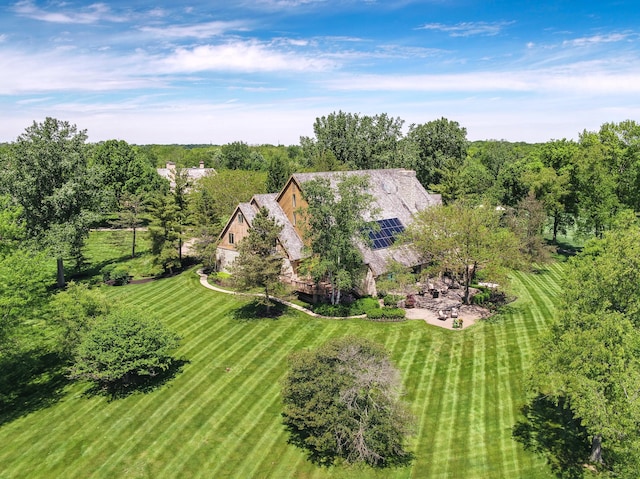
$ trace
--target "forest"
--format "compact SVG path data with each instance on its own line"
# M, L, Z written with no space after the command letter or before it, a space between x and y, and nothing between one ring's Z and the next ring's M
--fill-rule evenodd
M539 145L498 140L468 141L466 128L446 118L405 126L404 120L383 114L369 116L339 111L315 119L313 137L301 137L298 145L252 145L239 141L223 145L134 145L118 139L89 144L86 130L53 117L27 127L15 141L0 145L0 394L0 430L32 414L45 412L64 391L105 390L111 399L132 400L123 391L161 388L197 362L192 332L181 317L172 321L179 333L166 328L165 316L173 316L170 306L155 308L129 293L139 287L152 294L154 286L102 287L102 283L123 284L145 278L162 278L185 290L193 283L187 275L193 265L215 266L215 249L220 232L238 203L248 201L254 194L279 191L292 172L337 171L395 168L413 169L425 189L442 195L444 208L500 211L500 224L517 238L520 262L510 273L515 297L551 270L554 276L540 289L557 291L547 307L533 299L544 320L528 318L536 331L510 380L523 383L518 393L509 393L522 412L511 418L507 439L525 446L515 454L537 471L550 471L558 477L632 477L640 467L640 306L639 281L640 125L633 120L602 124L599 130L579 132L577 140L553 139ZM543 433L531 431L531 414L541 408L561 414L566 435L585 449L570 464L561 451L546 447ZM142 363L137 355L99 372L94 365L110 353L100 348L121 331L157 345L155 356ZM514 319L518 313L508 305L493 324L483 324L465 337L482 334L511 317L516 328L528 328ZM126 230L126 243L117 257L110 254L105 230ZM424 394L424 376L400 367L411 396ZM180 169L198 167L200 162L216 171L193 183ZM170 161L177 165L174 188L156 172ZM500 471L468 469L492 477L527 471L503 465ZM371 326L347 326L348 332L380 337ZM422 435L416 441L416 467L424 467ZM328 326L319 337L340 336L339 326ZM273 372L276 382L283 377L284 354ZM127 342L118 345L120 359L135 348ZM224 308L248 308L216 299ZM434 333L442 344L451 341ZM25 476L24 470L9 476Z

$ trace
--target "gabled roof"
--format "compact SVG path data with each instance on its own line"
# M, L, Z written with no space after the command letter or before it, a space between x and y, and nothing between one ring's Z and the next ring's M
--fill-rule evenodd
M286 252L290 260L296 261L303 258L303 242L295 230L295 229L276 200L278 194L257 194L252 198L251 203L256 205L257 208L266 207L272 217L276 219L279 224L284 226L279 236L279 240Z
M372 207L378 212L368 220L377 220L397 218L405 228L413 221L413 217L418 211L441 204L441 195L428 193L417 179L415 171L403 169L381 169L379 170L366 170L312 173L296 173L291 176L280 193L254 195L250 202L239 204L221 234L223 236L239 209L250 226L259 208L263 206L267 208L272 216L283 226L279 240L290 260L301 260L304 256L304 243L278 202L291 182L295 182L304 193L304 182L320 178L327 178L334 188L343 176L357 175L369 177L369 192L374 199ZM409 247L372 249L361 241L357 244L363 255L364 263L368 265L375 277L387 272L389 261L393 259L407 266L417 265L420 261L415 252Z
M405 228L413 221L413 217L417 212L442 203L441 195L428 193L417 179L415 171L400 168L396 169L363 170L313 173L296 173L292 175L278 197L283 194L290 182L295 182L304 193L304 182L321 178L327 178L334 188L342 177L354 175L369 177L369 186L368 193L372 195L373 199L372 209L377 211L374 217L364 219L371 220L376 220L397 218ZM389 261L393 259L407 266L419 265L419 257L409 248L389 248L373 249L361 242L359 248L363 255L365 264L369 266L376 277L387 271Z

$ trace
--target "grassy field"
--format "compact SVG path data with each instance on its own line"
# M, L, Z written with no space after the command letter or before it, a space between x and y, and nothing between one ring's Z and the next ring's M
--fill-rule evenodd
M415 320L402 323L372 323L361 320L321 320L290 312L275 320L253 320L247 316L243 300L201 288L194 271L150 283L105 289L111 297L140 305L156 313L184 338L177 355L188 361L174 379L152 392L135 394L113 401L103 396L87 396L87 384L67 384L51 404L0 425L0 478L48 478L125 477L129 478L222 477L307 478L545 478L553 476L542 458L526 450L512 438L512 428L521 417L520 410L525 401L523 386L537 338L552 315L561 279L562 265L558 263L537 274L515 274L513 282L519 297L508 312L463 331L447 331ZM408 400L418 419L417 434L409 444L416 457L410 467L380 471L364 468L319 468L309 463L302 452L289 444L280 417L279 381L286 369L286 356L292 351L319 345L329 338L349 334L366 336L384 344L402 371Z

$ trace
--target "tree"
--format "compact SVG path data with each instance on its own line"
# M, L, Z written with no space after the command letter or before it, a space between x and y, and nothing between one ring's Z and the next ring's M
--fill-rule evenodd
M9 339L16 326L29 319L37 318L47 298L47 286L46 277L48 272L44 255L24 248L25 232L24 224L21 218L21 208L11 205L10 200L7 196L0 196L0 357L8 345Z
M370 116L347 113L340 111L316 119L313 126L315 138L301 137L301 142L307 158L321 159L329 152L333 155L333 159L340 165L345 165L352 169L367 169L400 167L402 162L413 162L415 158L407 158L405 154L408 151L401 146L403 121L399 118L393 118L384 113L379 115Z
M127 228L132 230L132 242L131 257L134 258L136 250L136 235L138 227L143 225L141 215L146 211L147 205L147 197L140 193L134 194L126 192L120 197L119 213L119 217L116 223L119 227Z
M616 477L636 477L640 464L640 298L636 290L640 277L640 254L637 247L637 240L640 230L632 213L626 213L618 218L617 229L605 232L602 238L589 241L579 255L570 260L561 306L549 333L542 342L535 360L534 382L536 391L559 401L566 400L574 414L588 430L592 440L591 462L600 463L612 470Z
M51 318L52 323L59 329L60 347L63 354L70 358L82 339L94 321L106 315L111 310L111 305L105 296L96 289L90 289L86 284L70 282L66 289L57 293L50 302L48 314Z
M355 242L369 242L367 231L373 226L365 218L372 216L372 196L366 192L369 184L369 177L358 175L341 175L334 185L326 178L319 178L305 182L302 187L305 200L309 206L303 213L303 234L308 243L311 256L306 262L306 267L316 281L325 280L331 285L331 304L340 304L342 291L356 287L364 272L363 257Z
M155 376L168 369L174 360L171 354L178 347L179 338L156 319L147 317L145 312L120 307L113 310L106 316L96 321L84 336L76 350L73 364L70 368L70 376L75 379L82 379L92 381L114 394L141 378Z
M142 153L122 140L108 140L97 145L91 155L90 162L98 170L101 184L112 193L114 206L121 204L123 195L144 195L161 189L161 179L155 170Z
M440 172L448 162L447 168L451 168L453 164L461 166L466 158L468 145L466 128L461 127L456 121L449 121L445 117L419 125L411 124L407 137L417 145L419 157L415 168L418 180L426 187L432 184L440 183L442 176Z
M251 169L251 148L244 142L240 141L236 141L231 143L223 145L221 151L223 166L228 169L235 170L246 170Z
M277 152L271 158L268 165L266 191L271 193L280 191L285 184L291 174L291 171L288 157L282 152Z
M451 205L439 206L426 209L417 214L414 221L406 231L405 238L426 263L430 263L437 272L453 272L462 275L464 287L464 303L469 304L469 291L470 285L478 270L483 268L488 274L500 275L505 267L517 265L521 261L520 244L515 234L507 228L500 225L500 213L494 208L487 206L469 207L460 201Z
M162 267L164 273L172 273L174 268L181 268L181 263L178 248L182 227L179 220L179 209L172 195L161 195L153 198L149 210L151 221L148 231L151 241L151 250L155 257L154 262L158 265Z
M69 255L79 258L91 223L96 219L100 198L96 175L87 166L86 132L77 130L76 125L47 117L43 123L34 123L11 145L9 158L5 166L4 177L5 189L22 208L27 236L35 240L41 246L49 249L57 260L57 287L65 286L63 259Z
M260 172L233 170L222 170L215 175L205 176L199 180L192 191L192 195L200 193L207 195L207 210L215 217L219 218L220 223L223 225L235 209L239 202L248 202L254 194L266 193L266 172Z
M274 219L269 216L269 211L263 206L252 221L249 233L238 245L238 255L233 264L233 274L244 288L261 287L264 292L264 301L267 317L270 313L271 302L270 295L272 290L278 283L282 269L283 259L277 248L278 237L283 227Z
M413 419L407 407L400 401L401 391L400 375L389 359L388 354L382 346L367 339L356 337L345 337L329 341L315 350L302 350L291 355L289 359L290 369L282 383L282 394L284 423L290 434L290 442L308 451L311 461L329 466L340 458L349 463L361 462L374 466L382 467L407 463L411 457L404 447L407 436L411 433Z

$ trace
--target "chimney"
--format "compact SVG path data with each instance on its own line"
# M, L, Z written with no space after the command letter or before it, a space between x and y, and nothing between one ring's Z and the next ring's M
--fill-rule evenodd
M202 169L206 168L205 167L204 164L204 160L200 160L199 164L199 168Z
M402 199L413 215L418 209L416 202L417 198L416 197L415 185L417 180L415 171L413 170L402 169L398 173L400 186L399 190L401 191Z
M173 162L167 162L166 164L166 168L171 171L175 171L175 163Z

